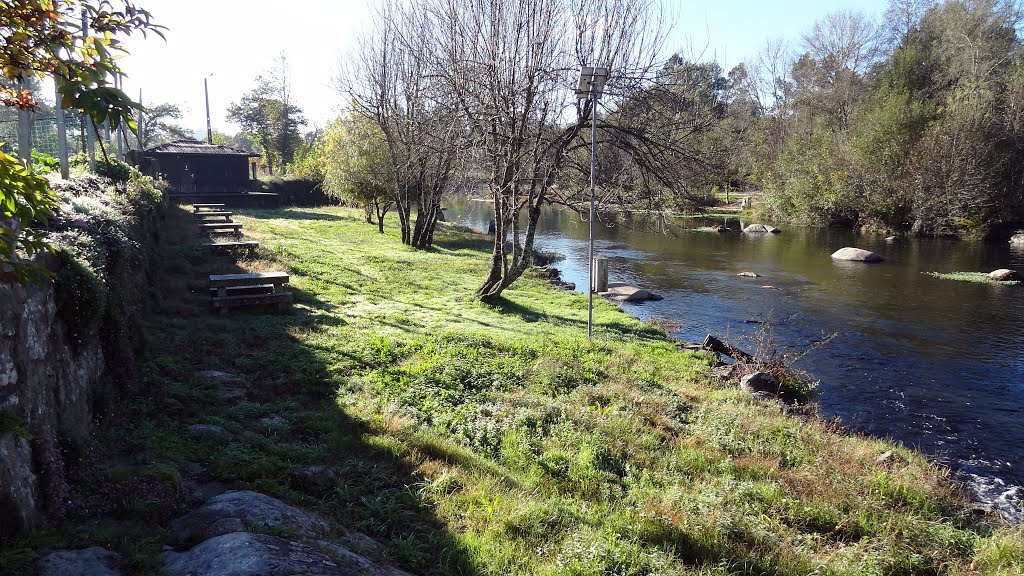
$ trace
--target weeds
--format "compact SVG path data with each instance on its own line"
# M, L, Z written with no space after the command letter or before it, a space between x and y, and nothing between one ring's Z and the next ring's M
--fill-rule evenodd
M968 282L984 284L1001 285L1019 285L1023 283L1018 280L1000 281L990 280L987 273L981 272L953 272L949 273L931 272L922 272L926 275L942 279Z

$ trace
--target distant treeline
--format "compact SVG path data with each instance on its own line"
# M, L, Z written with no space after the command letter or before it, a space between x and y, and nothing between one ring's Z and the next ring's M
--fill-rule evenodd
M727 86L732 139L727 165L730 183L763 189L765 216L789 222L920 234L981 237L1019 222L1024 214L1024 65L1018 29L1023 19L1020 2L991 0L933 2L916 0L892 0L880 23L851 12L834 13L817 22L793 50L780 41L769 42L754 59L733 69L721 82Z

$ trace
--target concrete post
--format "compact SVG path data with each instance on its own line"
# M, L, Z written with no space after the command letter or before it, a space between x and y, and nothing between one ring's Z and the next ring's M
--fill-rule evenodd
M593 261L593 267L595 272L594 277L594 285L592 288L594 292L602 293L608 291L608 261L607 257L595 257Z
M17 130L18 136L18 155L20 160L27 166L31 165L31 153L32 149L31 130L32 119L31 118L32 112L19 109Z

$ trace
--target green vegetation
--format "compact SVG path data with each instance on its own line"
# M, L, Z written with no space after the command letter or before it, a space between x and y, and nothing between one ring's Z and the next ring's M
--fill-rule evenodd
M953 272L949 273L931 272L924 272L924 274L938 278L950 280L998 285L1020 285L1021 281L998 281L990 280L987 273L983 272Z
M893 0L879 23L850 10L832 13L816 22L793 53L772 42L743 71L751 73L737 86L738 100L753 99L759 111L743 151L730 160L764 189L764 208L771 218L816 225L856 227L880 231L981 238L1024 218L1024 203L1018 187L1024 150L1019 123L1024 83L1020 30L1022 14L1018 3L1000 1L966 2L958 0L915 2Z
M76 351L98 337L107 347L108 363L126 370L138 342L140 313L146 294L135 289L147 273L151 261L146 249L153 244L161 192L156 182L121 162L96 162L121 179L115 180L90 175L56 182L54 186L57 205L48 225L47 238L60 258L53 277L57 313L67 326L72 346Z
M50 540L83 545L112 542L131 555L133 573L152 573L165 534L157 528L180 513L182 478L169 470L198 462L212 479L243 484L326 515L339 525L365 532L387 544L393 561L423 574L1010 574L1024 544L1019 530L997 529L966 510L963 494L921 456L883 441L841 435L822 421L789 417L778 404L753 401L731 386L708 379L709 357L680 350L654 326L637 321L609 303L596 301L594 343L585 340L586 298L556 291L531 272L493 306L470 297L487 265L488 241L441 224L430 251L406 248L395 226L381 236L353 209L250 211L241 221L263 247L244 259L210 255L197 246L189 213L173 210L163 228L160 306L146 321L147 352L102 433L105 446L120 456L118 468L77 475L92 490L109 483L117 505L90 505L123 522L101 534L86 528L58 529ZM241 312L226 316L211 315L202 278L211 272L288 269L297 301L291 313ZM289 475L294 466L331 465L341 479L331 490L306 486ZM221 425L225 434L213 440L192 439L184 429L194 423ZM223 370L243 377L242 384L216 384L196 377L199 370ZM288 422L284 430L260 426L258 420L274 414ZM24 542L12 542L0 557L24 558ZM881 463L877 457L890 449L897 455ZM124 467L129 455L140 467Z
M15 412L11 410L4 410L0 412L0 437L4 436L8 434L13 434L25 440L30 440L33 438L30 432L26 428L24 420Z
M6 49L0 51L0 100L3 106L23 110L37 110L40 105L32 90L44 76L52 78L60 96L58 106L80 110L91 118L97 126L106 122L116 131L123 123L130 129L136 127L131 114L140 107L109 81L123 73L117 62L126 52L123 43L124 38L133 34L162 33L163 27L152 22L150 13L127 1L58 0L43 2L32 0L15 0L6 3L0 17ZM33 255L51 249L40 229L55 206L55 199L45 180L23 166L17 159L0 151L0 281L26 281L41 270L32 263Z

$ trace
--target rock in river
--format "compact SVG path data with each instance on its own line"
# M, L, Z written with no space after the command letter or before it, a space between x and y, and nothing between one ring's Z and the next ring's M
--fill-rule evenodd
M1011 238L1009 242L1011 245L1020 246L1024 246L1024 232L1015 233Z
M1019 281L1022 279L1020 274L1014 270L1006 269L999 269L991 272L987 275L987 279L994 281Z
M640 288L616 282L608 284L608 291L599 293L600 295L617 302L640 302L650 300L662 300L663 297L653 292Z
M867 263L882 262L884 259L879 255L870 251L862 249L850 247L845 247L838 250L831 255L832 260L865 262Z
M782 231L778 229L769 225L761 224L752 224L744 228L743 232L747 234L763 234L770 233L777 234Z

